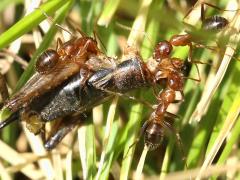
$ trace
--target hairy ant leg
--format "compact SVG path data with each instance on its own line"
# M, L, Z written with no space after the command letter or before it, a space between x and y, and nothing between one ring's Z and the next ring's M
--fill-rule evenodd
M162 127L170 132L170 133L175 135L175 137L177 144L178 148L179 148L182 155L182 160L185 161L186 159L186 155L184 151L182 140L180 135L174 127L173 124L173 119L169 118L165 118L163 122L162 120L161 126L162 124ZM186 166L187 169L187 164L185 164Z
M125 98L129 99L142 104L146 106L151 109L153 109L152 105L148 102L144 100L137 98L133 96L130 96L130 95L117 92L112 91L102 88L97 88L100 90L105 92L109 94L115 95Z

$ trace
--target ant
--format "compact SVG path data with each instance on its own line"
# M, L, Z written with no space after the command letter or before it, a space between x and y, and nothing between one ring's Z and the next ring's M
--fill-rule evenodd
M169 58L164 59L159 62L156 61L156 66L150 63L144 63L141 57L138 53L130 53L123 62L114 67L108 68L103 68L91 73L90 78L88 70L83 68L76 74L69 78L62 84L53 89L51 89L41 95L33 97L31 100L25 101L21 99L22 97L15 96L8 101L7 105L12 104L19 104L19 107L14 109L15 111L11 109L14 113L6 120L0 124L0 128L2 128L13 121L19 116L27 120L28 129L30 129L33 133L38 134L41 130L43 125L48 121L56 120L64 122L65 117L77 119L75 118L81 115L94 106L101 103L107 99L113 94L121 94L131 90L149 86L152 86L152 84L165 79L170 82L175 79L174 72L169 70L170 68L174 69L179 66L180 61L176 59L172 59L169 62ZM50 138L47 142L45 147L48 149L52 149L73 127L80 123L75 120L73 121L69 121L66 126L60 126ZM34 82L31 78L21 91L26 90L31 86L36 86L36 83L44 83L42 78L36 79L34 77ZM103 61L102 56L91 56L88 61ZM41 74L41 76L49 76L51 73ZM169 68L165 69L167 63Z
M38 58L36 64L36 72L20 91L13 96L10 101L7 101L6 106L14 112L18 109L29 105L32 99L39 96L56 87L62 83L67 79L78 72L82 68L87 69L90 73L95 64L87 64L86 62L93 56L102 56L102 52L100 50L97 45L97 41L91 37L87 37L84 33L81 33L82 37L78 38L74 38L64 43L58 38L56 50L48 49L41 54ZM98 60L101 58L97 58Z
M115 60L103 54L98 48L96 40L90 37L84 36L80 38L73 39L65 43L58 41L56 50L46 50L38 59L36 65L37 72L17 94L5 104L14 114L0 124L1 129L19 116L25 117L30 120L29 125L31 126L36 120L40 126L28 128L37 135L45 122L60 118L64 122L65 117L73 117L71 114L74 114L74 117L82 115L87 110L109 98L112 94L116 94L120 95L133 89L155 85L162 80L167 81L167 90L156 96L159 102L159 108L155 109L157 115L159 109L163 108L161 115L155 117L159 121L151 120L144 126L143 131L147 134L151 128L160 126L150 125L159 122L165 122L163 115L171 115L167 113L166 108L172 101L168 100L168 105L163 98L170 92L180 91L183 97L183 81L184 77L182 71L184 68L183 61L177 58L171 58L170 54L172 50L172 46L183 45L189 45L192 43L189 39L173 38L169 41L164 41L158 44L155 49L153 55L153 59L144 64L141 57L138 53L131 53L124 62L119 64L115 67L110 61ZM103 62L110 62L109 66L96 65ZM64 137L68 131L64 131L67 132L58 136L60 139ZM69 123L69 125L77 124L74 120L73 124ZM59 142L56 137L53 141ZM48 146L49 150L54 147ZM188 39L191 43L186 43ZM41 98L42 103L38 103ZM90 70L94 67L94 71ZM49 143L54 145L57 143ZM184 37L180 35L177 37Z
M201 29L204 34L214 33L214 34L219 32L223 30L229 25L229 21L225 18L221 16L217 15L211 16L207 18L205 16L205 8L204 8L206 5L216 9L220 11L238 11L238 9L236 10L228 10L222 9L216 6L209 3L203 2L201 4L201 17L202 27ZM186 34L178 35L173 35L170 39L169 41L172 46L189 46L188 60L191 62L193 62L192 57L193 47L200 47L207 48L211 50L215 50L216 52L216 48L212 47L209 47L196 42L196 38L189 32L186 32ZM189 15L193 8L191 8L187 13L184 18L184 19ZM193 44L194 42L195 44L195 45ZM196 60L195 63L197 63Z
M181 138L179 134L173 126L173 119L177 117L177 116L166 111L168 107L171 103L179 102L179 100L175 100L177 90L181 93L183 102L184 96L183 90L185 77L183 75L184 68L185 68L182 60L177 58L171 58L170 55L173 49L173 46L189 46L188 60L196 65L197 70L198 74L198 79L188 77L188 79L200 82L201 80L199 71L196 63L203 63L198 61L194 61L192 57L194 39L190 32L182 35L173 35L169 41L163 41L157 44L154 50L153 57L159 63L158 68L161 69L160 74L156 73L154 81L157 81L164 77L167 79L166 88L161 91L156 96L157 101L157 105L155 105L154 110L151 114L150 117L143 125L140 132L140 136L144 136L144 141L149 150L154 150L160 146L166 131L174 134L176 138L177 143L180 149L184 160L185 158ZM204 5L210 6L219 10L221 9L211 4L207 3L201 3L201 13L202 29L207 32L218 32L224 29L229 25L229 21L225 18L217 15L207 18L205 17L204 10ZM197 44L196 46L203 47L208 47L201 44ZM138 138L137 141L130 146L130 148L137 142L140 140ZM189 11L185 17L190 13Z

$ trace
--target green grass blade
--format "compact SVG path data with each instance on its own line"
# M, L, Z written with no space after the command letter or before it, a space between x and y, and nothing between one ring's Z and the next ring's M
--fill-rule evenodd
M117 9L120 2L120 0L107 0L105 3L105 5L100 17L98 21L98 25L105 26L107 27L109 24L113 16Z
M0 12L2 12L5 8L6 10L7 6L12 5L10 4L15 4L15 5L19 3L22 3L24 1L22 0L2 0L0 4Z
M35 27L39 25L39 23L45 19L46 18L41 11L42 10L36 10L30 14L26 16L5 32L0 36L0 49L1 49L5 47L13 41L20 37L24 34L30 31ZM53 0L49 1L40 6L40 8L48 14L51 15L61 7L65 4L71 2L68 0L63 1L59 0Z
M37 59L37 58L42 52L48 48L54 38L55 35L58 30L58 28L54 25L57 23L61 23L64 19L67 13L71 7L73 2L73 0L68 0L66 4L57 12L57 15L53 22L52 26L44 37L42 42L39 47L35 52L30 62L28 67L22 75L17 84L15 91L19 90L26 82L31 76L34 72L35 63Z
M92 123L86 126L86 142L85 147L86 145L87 166L87 178L88 180L92 180L94 177L96 173L96 155L95 142L94 127Z

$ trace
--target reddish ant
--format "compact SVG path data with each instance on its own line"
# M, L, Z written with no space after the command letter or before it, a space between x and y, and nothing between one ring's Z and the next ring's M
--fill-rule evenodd
M212 16L207 18L205 16L205 5L209 6L216 9L220 11L238 11L238 9L236 10L228 10L222 9L216 6L209 3L203 2L201 4L201 13L202 31L201 33L207 34L211 33L215 33L219 32L223 30L229 25L229 21L225 18L221 16L217 15ZM216 47L211 47L203 45L197 42L196 43L196 38L189 32L185 33L187 34L179 35L173 35L170 39L169 41L172 46L189 46L189 52L188 57L189 61L193 62L192 59L193 46L195 47L206 48L214 51L218 51L218 48ZM184 19L187 17L192 10L194 8L191 8L185 16ZM196 60L195 63L198 63Z
M152 115L151 118L143 128L144 133L148 134L150 131L157 134L158 128L165 128L164 124L165 120L164 115L171 115L165 110L172 101L168 100L168 95L174 97L173 92L180 91L183 96L183 81L184 77L182 71L184 67L183 62L177 58L172 58L169 56L172 50L172 46L185 45L191 46L190 38L186 38L186 36L181 35L171 38L169 42L165 41L158 44L155 49L153 56L154 59L145 64L139 55L135 54L124 62L117 65L117 67L105 68L97 70L95 62L102 62L111 59L100 52L97 46L96 40L85 36L81 38L73 39L65 43L58 41L58 45L56 50L48 50L38 58L36 69L39 72L33 76L22 89L11 100L7 102L6 106L16 113L7 120L1 123L0 127L3 127L9 123L12 122L19 110L23 111L22 117L29 109L38 112L37 118L39 122L52 120L60 118L62 119L66 116L71 117L71 114L76 113L81 114L95 105L100 103L110 95L124 93L132 89L140 88L144 86L150 86L162 80L167 80L167 89L162 91L157 97L159 104ZM47 102L40 104L36 102L40 97L45 96L48 92L52 95L47 98ZM89 73L89 67L96 68L96 72ZM66 107L67 102L74 105ZM38 133L38 127L37 129L34 133ZM160 122L164 123L159 127ZM87 63L91 61L90 66ZM27 113L26 116L32 115ZM70 92L71 96L67 96ZM161 129L159 132L163 132Z
M184 68L183 61L177 58L172 58L169 56L174 46L189 46L190 48L188 56L189 61L193 63L198 63L197 61L193 61L192 58L193 44L194 40L191 34L188 33L183 35L173 35L169 41L163 41L158 44L154 49L153 58L159 62L158 66L160 74L155 73L155 82L165 77L167 79L166 88L161 91L156 97L158 102L148 120L144 124L141 130L140 134L144 136L145 145L147 146L149 150L153 150L160 146L161 142L167 131L172 132L176 137L177 143L181 151L184 158L185 157L180 136L177 132L173 126L173 120L176 116L168 112L167 111L168 106L172 103L178 102L175 99L177 90L182 94L182 100L184 99L183 88L184 83L183 68ZM206 31L212 31L217 32L222 30L229 25L229 21L223 17L219 16L213 16L205 19L204 10L204 5L207 5L221 10L221 9L213 5L206 3L201 3L201 13L202 29ZM199 71L197 65L196 65L198 72L199 79L188 78L200 82L200 76ZM205 47L204 45L200 45L200 47Z
M11 100L6 103L6 107L10 108L14 113L17 109L28 106L32 99L33 99L56 87L73 75L79 72L80 68L84 68L90 71L95 64L91 65L87 65L86 62L92 56L102 56L101 52L97 46L96 40L90 37L88 37L82 33L82 37L78 38L74 38L64 43L58 40L57 50L49 49L42 53L38 58L36 64L36 68L37 72L26 84Z
M44 93L40 96L34 96L31 100L25 101L22 100L23 97L16 96L7 103L10 104L19 104L19 107L14 109L16 113L11 116L5 121L1 123L0 127L2 128L14 120L19 115L19 111L21 111L20 116L25 117L29 120L28 125L32 132L39 133L44 122L56 119L62 119L63 123L66 116L70 119L82 114L88 109L98 104L102 103L105 99L111 95L111 92L119 94L124 93L133 89L144 87L165 79L169 82L171 88L177 88L176 83L171 84L172 82L177 80L179 75L174 75L179 71L175 70L178 66L180 69L182 62L175 58L166 58L161 60L157 58L156 64L155 68L151 63L144 63L139 55L133 53L123 62L117 65L117 67L99 69L95 72L92 72L89 78L89 72L85 69L80 69L80 72L68 79L61 85ZM59 126L59 128L53 136L46 142L46 148L50 149L58 142L73 128L67 128L78 124L80 122L72 121L65 126ZM23 88L21 91L25 90L30 91L27 89L31 86L37 86L33 83L42 83L40 82L45 79L38 79L30 80ZM96 56L91 56L89 61L93 60L96 62L99 57L101 62L103 56L100 57ZM48 76L53 73L47 73L37 77ZM32 123L34 126L30 127Z

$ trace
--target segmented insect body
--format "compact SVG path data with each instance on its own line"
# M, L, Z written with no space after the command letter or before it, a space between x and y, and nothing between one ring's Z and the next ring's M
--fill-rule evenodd
M96 68L96 70L92 69L90 72L88 68L79 68L77 65L78 72L77 72L69 77L64 81L63 80L63 70L68 70L68 68L76 68L76 64L70 61L57 71L53 69L51 73L38 73L33 76L18 94L16 94L13 98L9 100L6 106L14 112L12 116L0 124L1 128L13 121L13 119L19 116L25 121L28 129L32 132L36 134L40 133L46 121L56 120L63 121L67 116L69 120L67 127L61 126L60 129L52 136L56 138L51 138L51 143L47 143L46 147L49 149L53 148L52 146L57 144L64 135L63 130L66 134L73 126L78 124L76 120L71 121L72 118L77 119L76 117L81 116L87 110L109 98L112 94L108 92L118 92L122 93L137 88L145 87L150 85L146 78L149 77L148 70L143 68L145 65L140 56L137 55L125 60L124 62L119 64L115 67L109 59L109 57L103 56L90 55L88 61L84 64L87 66ZM47 86L46 80L49 83L56 80L63 81L60 85L44 89L42 88ZM38 88L43 89L44 93L39 90ZM61 75L57 74L58 71Z
M83 80L87 73L84 69L80 70L80 73L75 75L54 91L52 98L48 99L48 102L39 107L38 99L34 100L32 104L30 104L31 109L38 112L43 120L44 121L50 121L55 119L61 117L75 113L82 113L96 105L101 103L107 98L112 95L109 91L113 92L117 92L124 93L131 90L138 88L144 87L150 85L145 78L145 74L140 74L144 72L142 72L141 60L137 58L128 59L121 63L116 66L116 68L104 68L97 71L91 74L90 77L83 81ZM49 97L48 93L45 95Z
M167 109L170 104L175 102L176 92L178 91L183 95L184 76L182 71L184 67L183 61L177 58L166 58L161 60L162 65L164 65L164 68L162 72L162 77L166 76L166 88L161 91L157 96L158 103L155 107L155 109L153 112L150 116L149 120L145 123L142 129L144 133L144 137L145 143L149 148L150 150L154 150L155 149L160 145L162 140L166 133L166 130L178 136L177 132L174 129L173 124L173 120L172 120L175 116L172 114L167 112ZM179 137L178 140L180 139Z
M40 55L37 61L36 66L37 73L35 73L32 77L19 92L14 95L14 96L4 105L14 112L21 108L28 106L31 101L35 98L40 96L52 89L58 86L65 81L70 77L79 72L81 68L89 69L89 72L92 67L98 68L95 64L91 66L92 65L86 65L86 63L90 58L92 56L102 56L102 54L98 48L95 40L91 38L85 37L74 39L62 44L60 41L57 50L53 50L51 49L47 50Z
M221 16L217 15L211 16L206 18L205 15L205 11L204 6L207 5L221 11L225 11L227 10L223 10L218 7L208 3L203 2L202 4L201 2L201 17L202 27L200 31L201 32L196 34L201 37L201 35L205 36L210 38L217 33L223 30L229 25L229 21L225 18ZM196 37L194 36L194 32L188 32L185 34L177 35L173 35L170 39L169 41L172 46L188 46L190 47L189 56L189 60L192 61L192 52L193 44L195 43L201 47L207 47L201 44L202 40L202 38ZM186 14L188 15L190 12L190 11Z

